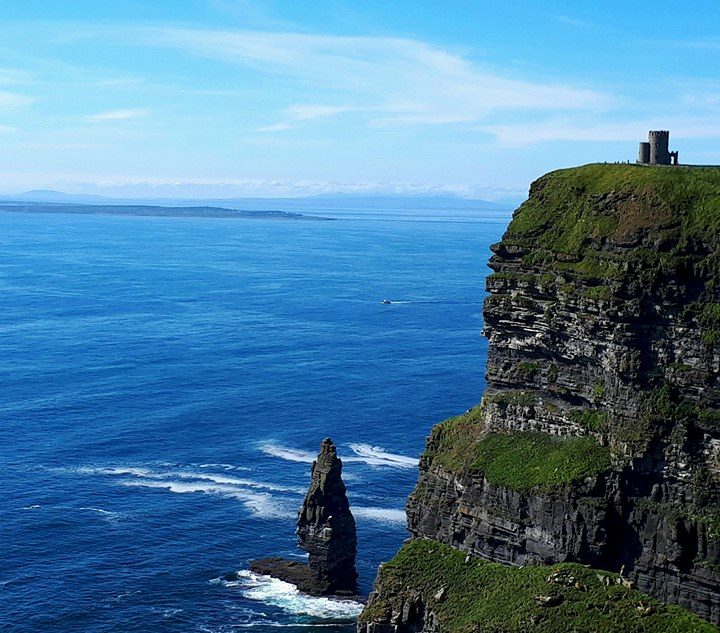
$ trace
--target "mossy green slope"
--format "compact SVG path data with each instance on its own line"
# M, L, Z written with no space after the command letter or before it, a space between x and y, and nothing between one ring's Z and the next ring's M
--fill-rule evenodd
M404 546L394 559L382 566L377 583L382 589L380 595L373 598L361 617L361 621L383 622L388 619L394 605L389 601L421 593L427 608L436 614L441 631L449 633L508 633L530 631L537 633L593 633L678 632L717 633L717 628L680 607L665 605L618 583L619 576L606 572L601 572L576 564L560 564L551 566L509 567L477 559L465 563L465 554L447 546L429 540L414 540Z
M532 236L539 230L544 231L540 242L559 252L576 253L587 237L605 237L624 230L677 223L680 233L706 236L720 232L720 167L691 167L653 168L622 164L593 164L575 168L555 171L540 178L534 185L534 194L518 209L508 229L508 238L515 239ZM605 198L610 192L615 195L619 205L613 208L604 204ZM593 204L602 199L603 204Z
M462 415L445 421L434 428L424 457L452 472L482 473L489 482L519 491L534 489L549 491L573 482L597 475L611 467L610 450L606 447L600 446L594 437L560 437L534 432L483 433L483 407L477 407Z
M551 172L534 183L528 200L517 209L503 239L505 246L517 246L527 253L526 264L540 266L542 270L566 273L585 280L616 280L641 279L644 284L667 274L671 275L688 270L720 272L720 167L651 167L622 164L592 164L575 168ZM606 239L622 242L640 231L653 234L652 247L638 247L629 255L617 257L597 247Z

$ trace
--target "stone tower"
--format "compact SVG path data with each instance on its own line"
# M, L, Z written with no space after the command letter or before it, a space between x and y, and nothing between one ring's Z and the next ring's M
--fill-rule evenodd
M658 131L650 131L648 134L648 142L640 142L637 164L662 165L678 165L678 152L669 152L669 131L660 130Z

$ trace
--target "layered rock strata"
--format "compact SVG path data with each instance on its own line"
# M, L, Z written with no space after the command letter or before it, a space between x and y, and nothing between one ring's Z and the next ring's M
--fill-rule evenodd
M485 397L477 408L434 427L420 465L420 479L407 505L409 529L415 538L429 538L475 556L515 565L578 562L624 574L629 584L667 603L679 604L718 624L720 617L720 168L651 168L626 165L593 165L550 173L532 184L529 198L517 211L501 243L493 245L484 311L485 333L490 343Z
M329 437L322 441L319 454L311 469L311 483L298 516L297 531L300 547L308 553L308 564L274 557L257 560L251 563L251 570L257 573L273 576L294 584L302 591L314 595L352 595L356 594L357 574L355 565L357 542L355 521L350 508L342 475L342 462L337 456L336 448Z

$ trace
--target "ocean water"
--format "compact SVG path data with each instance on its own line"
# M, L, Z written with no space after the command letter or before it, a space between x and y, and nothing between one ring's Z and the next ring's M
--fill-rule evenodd
M352 631L358 603L300 596L290 585L248 573L248 560L267 555L298 556L293 522L309 479L310 464L322 438L330 435L337 444L358 529L360 588L368 593L380 562L391 557L406 536L403 505L417 478L416 461L432 424L475 405L483 391L486 344L481 335L481 307L489 245L502 234L506 219L441 218L386 214L363 217L362 213L333 222L12 214L0 214L0 627L9 631L300 631ZM241 572L235 582L220 579L228 570Z

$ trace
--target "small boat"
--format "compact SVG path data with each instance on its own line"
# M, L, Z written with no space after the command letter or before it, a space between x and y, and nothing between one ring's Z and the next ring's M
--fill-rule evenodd
M387 305L392 304L392 301L388 299L384 299L380 302L383 304Z

